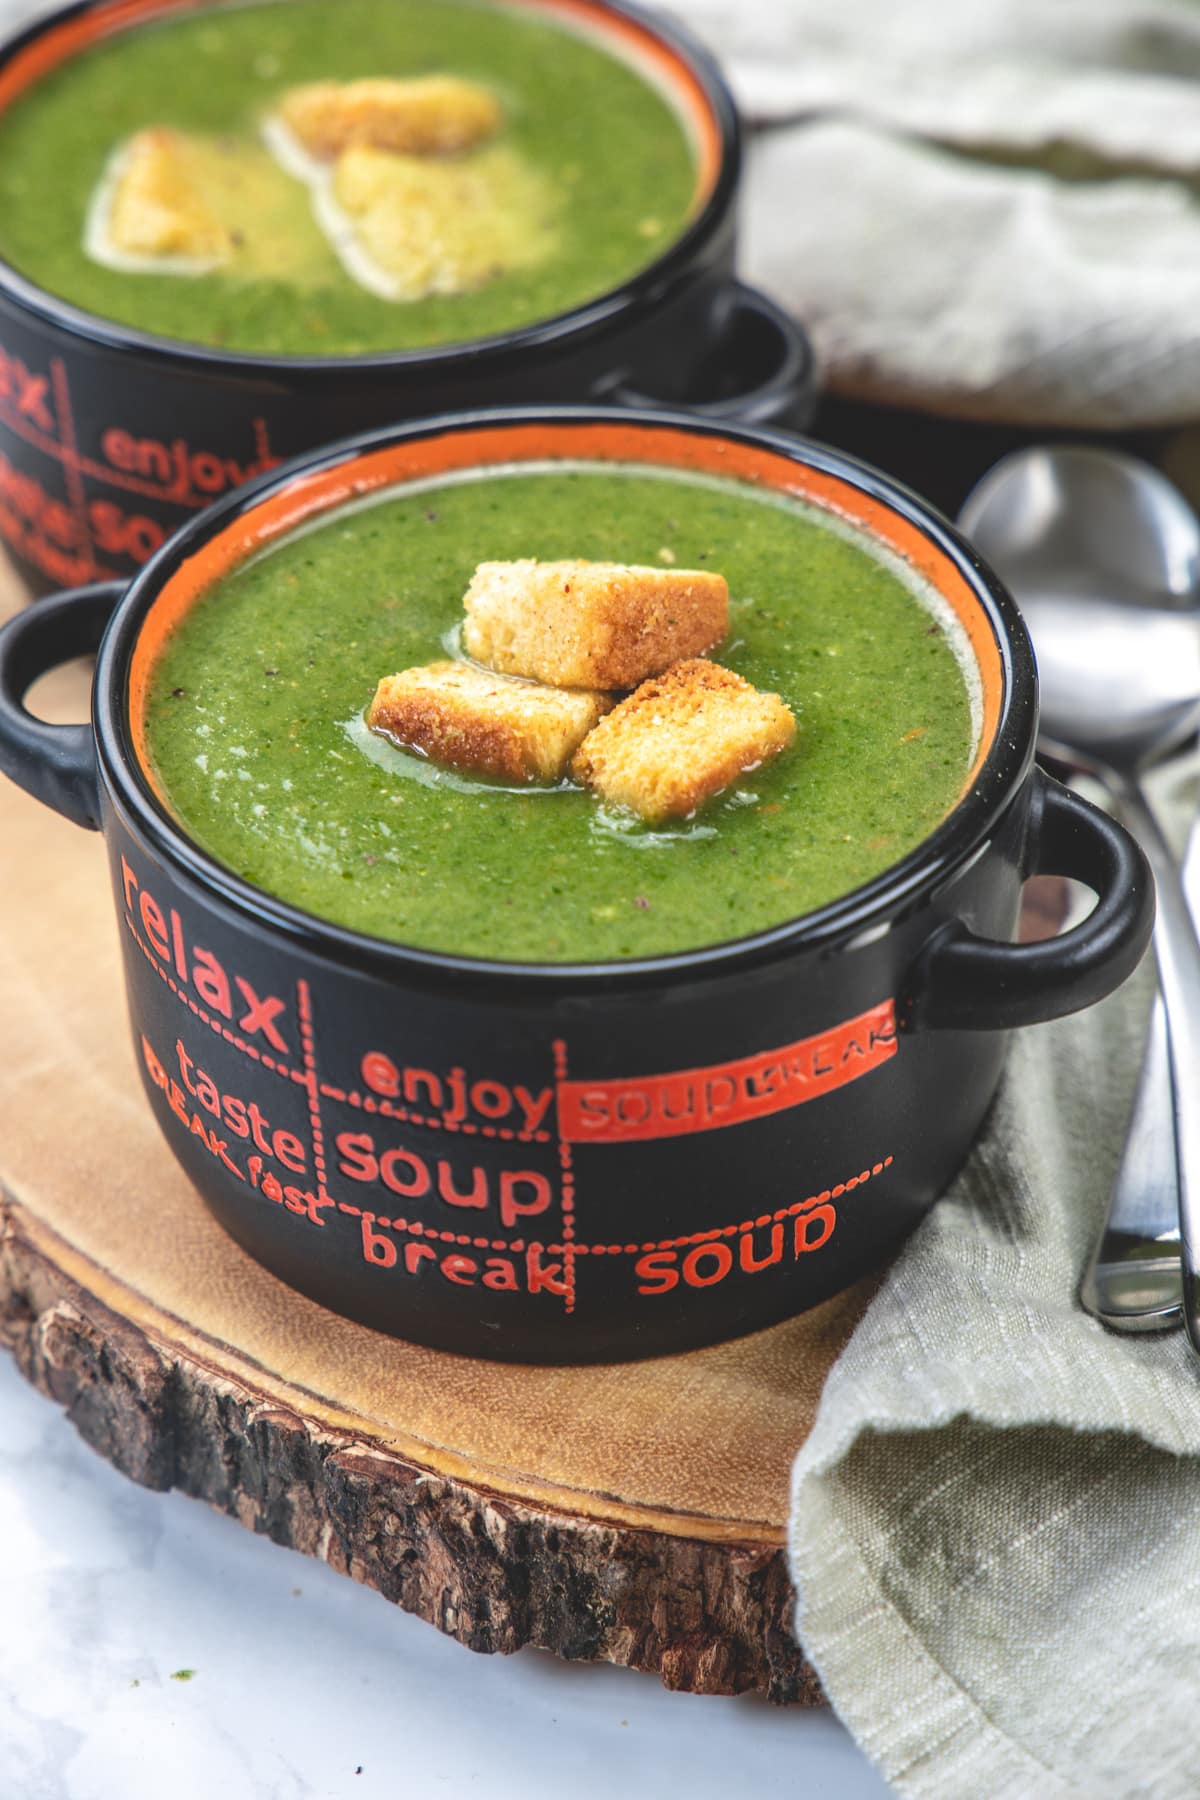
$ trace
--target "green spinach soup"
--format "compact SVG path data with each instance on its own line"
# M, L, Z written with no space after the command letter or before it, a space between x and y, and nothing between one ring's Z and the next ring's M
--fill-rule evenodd
M683 229L697 201L698 165L688 126L656 84L598 42L554 21L553 11L458 0L250 0L245 4L207 6L123 30L73 55L16 97L0 115L0 255L40 288L94 314L159 336L235 351L279 355L351 355L428 347L490 336L568 311L618 286L668 248ZM459 142L436 134L400 155L386 133L380 150L351 117L348 152L324 168L280 147L279 121L299 95L297 113L327 127L319 102L338 86L360 110L386 103L371 88L406 90L410 106L473 107L481 116ZM105 251L105 208L130 223L129 254Z
M962 625L904 561L833 515L745 482L638 464L552 462L433 477L330 512L271 545L209 586L166 636L151 669L143 720L150 769L179 822L207 852L248 881L319 918L408 945L504 960L591 961L644 957L728 941L801 915L853 889L899 859L939 823L962 792L978 737L977 679ZM463 593L481 561L580 558L721 572L729 582L729 634L711 653L723 666L786 701L798 724L794 743L689 817L656 828L570 784L513 788L441 768L370 733L362 717L382 675L462 653Z

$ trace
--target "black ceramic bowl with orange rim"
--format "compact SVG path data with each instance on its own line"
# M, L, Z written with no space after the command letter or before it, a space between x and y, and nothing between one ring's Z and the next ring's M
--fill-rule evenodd
M703 417L804 428L815 404L815 375L807 338L789 315L733 276L741 150L737 111L714 62L678 27L611 0L505 0L588 32L618 56L648 71L671 98L697 149L697 190L690 221L660 255L622 285L562 314L486 338L427 349L356 356L270 356L222 351L154 336L88 313L38 287L0 259L0 536L31 586L42 589L137 572L172 531L236 484L346 433L460 407L601 400L632 406L685 405ZM84 0L44 17L0 47L0 111L73 56L116 33L213 0Z
M1012 602L948 525L911 494L852 460L784 435L721 427L682 415L557 409L445 417L349 441L230 496L176 535L129 587L97 586L29 608L0 631L0 767L42 800L107 838L139 1070L164 1136L214 1213L248 1251L292 1286L377 1329L454 1351L520 1360L583 1361L670 1352L761 1328L818 1302L884 1260L913 1228L963 1161L998 1082L1008 1032L1088 1005L1117 985L1138 962L1152 931L1153 889L1142 855L1123 829L1035 767L1036 679L1028 638ZM147 680L165 635L216 579L280 536L352 499L441 473L564 459L715 472L797 496L852 523L910 561L954 609L969 639L984 701L979 752L957 805L919 846L876 879L809 915L731 943L621 964L527 965L417 950L332 926L252 887L188 840L151 778L143 738ZM1041 870L1078 878L1099 895L1086 921L1048 943L1012 944L1023 880ZM23 693L47 667L99 645L92 723L51 727L24 711ZM537 1126L522 1127L517 1089L538 1098Z

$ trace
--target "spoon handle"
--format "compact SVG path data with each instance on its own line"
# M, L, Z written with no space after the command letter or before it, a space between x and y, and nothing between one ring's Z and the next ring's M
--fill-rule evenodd
M1200 948L1178 866L1138 782L1119 777L1118 788L1127 820L1143 847L1154 871L1158 902L1154 944L1168 1029L1173 1118L1178 1180L1180 1242L1185 1320L1193 1346L1200 1352L1200 1274L1197 1269L1197 1255L1200 1250Z
M1080 1287L1080 1304L1105 1325L1122 1332L1143 1332L1176 1328L1182 1323L1182 1286L1179 1247L1179 1196L1173 1108L1173 1089L1167 1017L1161 993L1155 995L1142 1063L1122 1155L1110 1199L1108 1214Z
M1167 1017L1161 993L1156 992L1122 1157L1111 1194L1108 1215L1081 1284L1080 1297L1083 1307L1115 1331L1142 1332L1177 1328L1183 1321L1179 1250L1178 1177L1175 1144L1172 1083ZM1190 829L1182 867L1183 884L1193 922L1200 918L1200 811Z

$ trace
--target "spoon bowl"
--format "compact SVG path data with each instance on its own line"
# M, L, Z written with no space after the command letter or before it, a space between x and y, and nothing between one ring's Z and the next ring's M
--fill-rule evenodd
M1114 452L1076 448L1041 448L1005 457L972 491L959 517L961 527L1015 595L1032 633L1039 672L1042 743L1060 758L1129 777L1180 746L1200 725L1200 524L1178 491L1152 467Z
M1166 607L1192 607L1200 597L1200 530L1192 508L1169 480L1144 462L1111 450L1062 446L1022 450L1002 459L977 484L964 506L959 524L1019 593L1065 594Z
M1183 744L1200 726L1200 614L1060 593L1014 588L1034 641L1040 688L1040 737L1044 747L1067 761L1081 761L1091 770L1141 771Z

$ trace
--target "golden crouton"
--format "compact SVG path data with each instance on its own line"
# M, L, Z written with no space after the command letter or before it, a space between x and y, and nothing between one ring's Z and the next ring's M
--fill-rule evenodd
M335 164L331 196L340 213L343 231L336 216L325 221L351 274L365 286L394 300L469 291L508 269L539 261L548 247L549 200L543 179L508 148L496 147L450 164L363 147L349 149Z
M724 577L714 572L576 560L556 562L521 561L480 563L465 594L465 647L474 658L495 668L568 687L628 689L684 658L698 656L718 643L728 629L728 587Z
M690 815L740 776L775 756L792 742L796 729L793 715L778 695L759 691L736 674L701 658L677 663L664 674L647 681L609 713L582 743L571 764L571 774L606 800L631 809L652 822Z
M153 127L137 133L127 144L115 164L104 223L109 247L120 256L138 259L170 259L206 268L228 260L233 247L231 234L208 203L192 165L192 147L182 135L166 127Z
M372 78L343 83L328 80L291 89L282 96L278 116L311 157L329 162L349 148L363 146L421 156L456 155L495 135L503 121L500 103L491 91L473 82L447 75L432 75L408 79Z
M463 664L442 661L382 679L366 716L369 727L407 748L418 750L433 760L460 769L520 782L558 780L576 748L613 702L608 694L563 691L498 675Z

